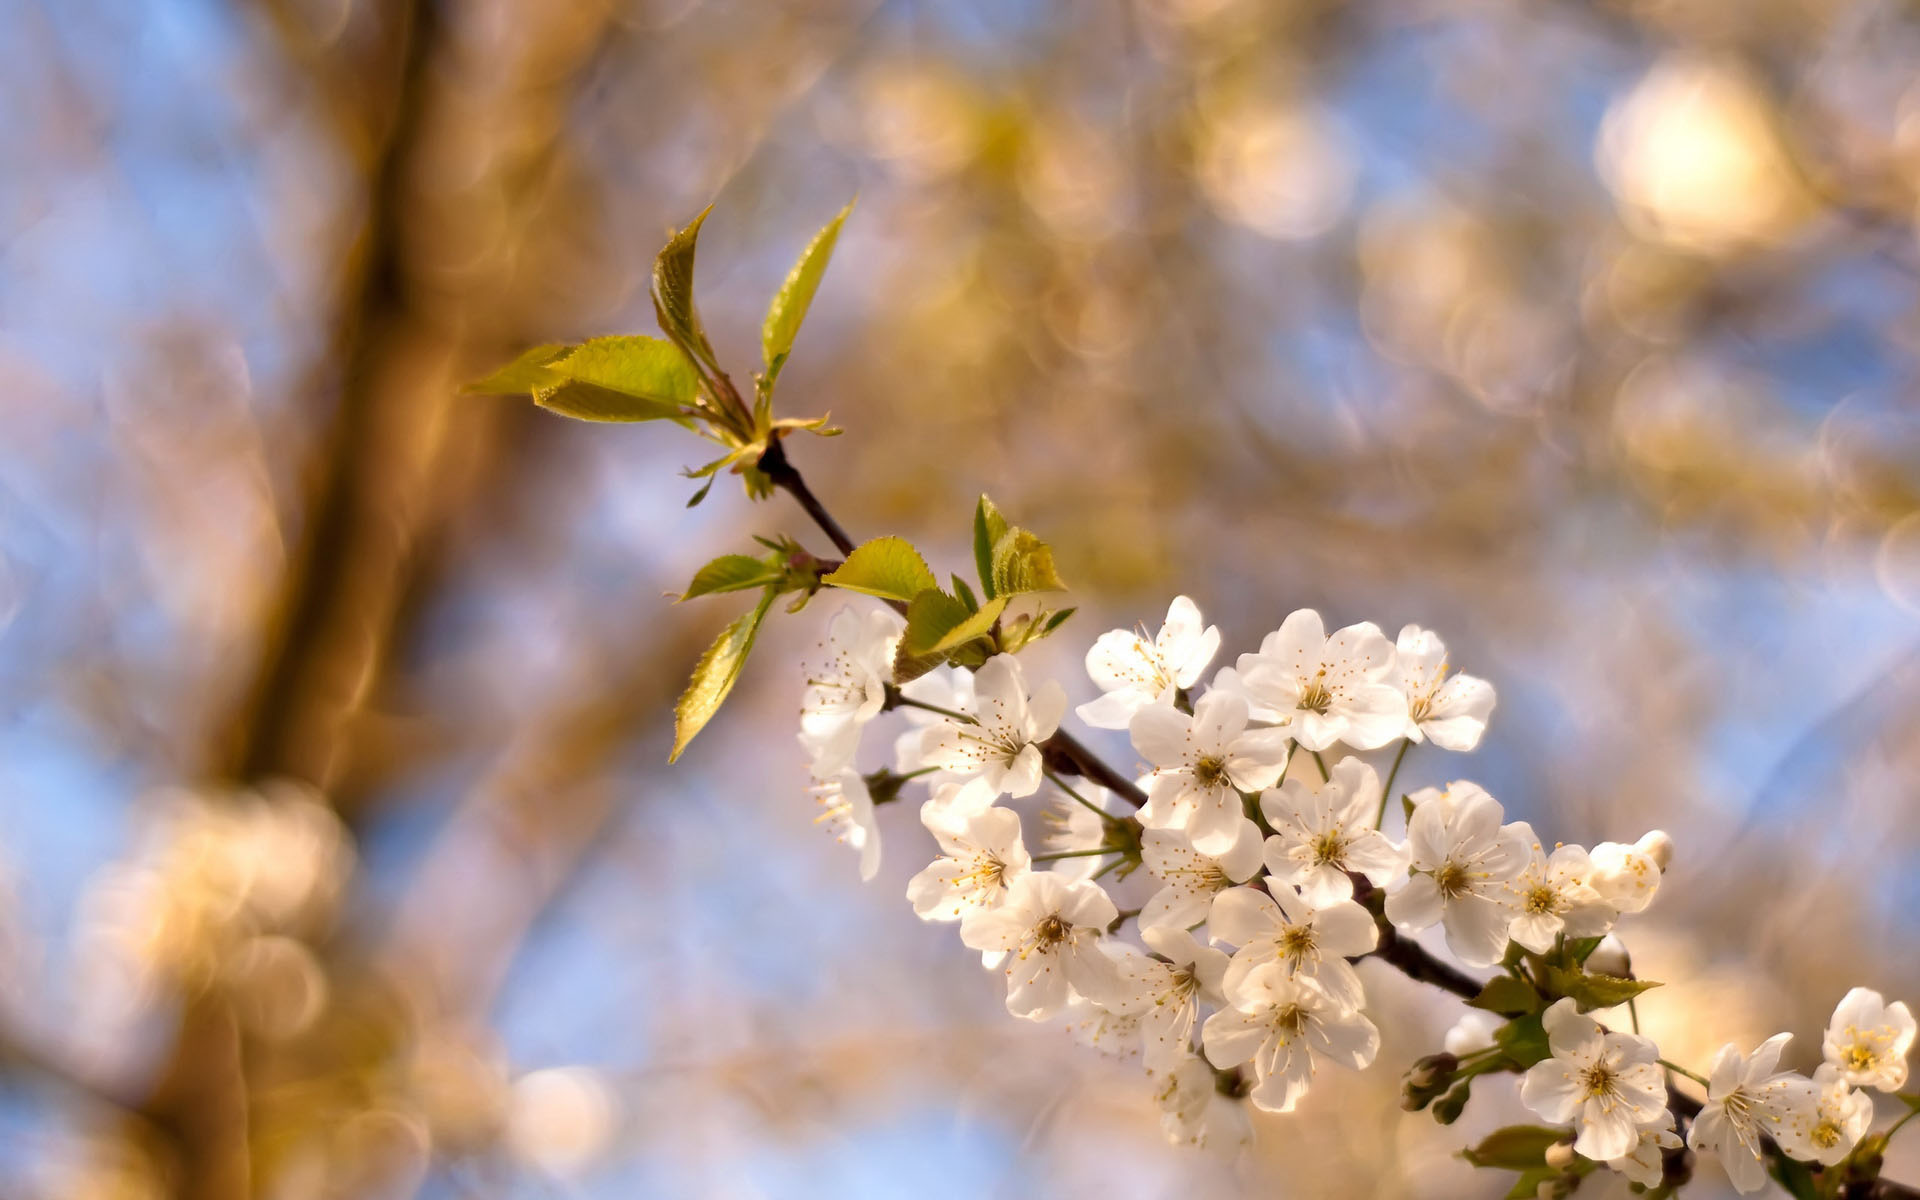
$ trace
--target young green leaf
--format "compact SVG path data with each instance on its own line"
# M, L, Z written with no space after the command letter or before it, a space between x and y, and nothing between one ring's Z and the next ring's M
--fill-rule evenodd
M1540 997L1530 985L1513 976L1501 975L1490 979L1475 998L1468 1002L1469 1006L1507 1016L1519 1016L1539 1012L1543 1006Z
M825 584L884 598L908 602L929 589L937 591L937 580L920 555L910 543L900 537L882 537L868 542L856 548L839 568L822 579Z
M1617 1006L1651 988L1662 986L1657 982L1595 974L1549 965L1543 982L1547 988L1559 995L1573 998L1579 1011Z
M776 595L776 589L768 587L755 607L726 627L697 663L688 686L675 705L675 740L668 762L675 761L690 742L718 710L737 679L757 635L758 630Z
M656 257L652 280L652 298L660 328L698 364L718 374L718 364L699 317L694 298L694 263L700 227L713 208L711 204L674 235Z
M1565 948L1566 956L1575 964L1584 964L1594 951L1604 939L1603 937L1588 937L1566 941Z
M680 602L703 595L734 591L779 583L784 575L779 568L760 559L745 555L730 554L718 557L700 568L685 591L679 597Z
M949 651L974 639L988 634L1006 606L1009 598L1005 596L997 596L947 630L929 649L934 652Z
M460 389L462 393L473 394L514 395L531 393L542 387L556 386L565 380L546 368L554 361L567 355L573 348L564 344L548 343L532 347L482 379L467 383Z
M1006 606L1007 598L1001 597L989 600L976 611L970 610L963 601L934 587L925 589L913 597L908 607L906 625L895 659L895 683L905 683L931 669L959 648L988 633Z
M956 573L949 575L954 588L954 593L967 607L971 611L977 611L979 607L979 602L972 589L962 577Z
M947 658L947 654L933 652L932 647L947 632L970 615L964 603L935 587L928 587L916 594L907 605L906 626L896 652L894 666L894 683L904 684L925 674Z
M1547 1151L1556 1144L1572 1139L1569 1129L1530 1125L1515 1125L1496 1130L1476 1145L1461 1152L1461 1157L1476 1167L1522 1170L1544 1166Z
M977 573L986 597L991 599L995 594L993 579L993 550L1000 538L1007 532L1008 524L988 496L983 493L979 500L974 521L974 551Z
M688 424L687 410L697 401L699 382L691 363L673 343L644 335L595 338L547 364L544 370L559 382L534 388L534 398L537 404L566 415L592 420L639 421L665 418Z
M1045 622L1040 636L1050 635L1076 613L1077 607L1068 607L1052 614Z
M853 205L852 201L817 233L800 255L773 299L763 325L762 338L767 383L770 388L785 364L835 247L840 230Z
M1513 1019L1495 1031L1494 1038L1508 1059L1520 1067L1528 1067L1551 1056L1551 1048L1540 1016L1535 1014Z
M1056 571L1050 547L1036 535L1014 526L1003 533L993 547L991 569L994 594L1014 594L1063 589L1067 587Z

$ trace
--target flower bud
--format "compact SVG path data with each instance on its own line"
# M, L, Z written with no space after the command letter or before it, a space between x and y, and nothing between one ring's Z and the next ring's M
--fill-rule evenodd
M1672 859L1675 847L1673 839L1664 831L1656 829L1648 832L1637 841L1634 848L1654 861L1663 873L1668 869Z
M1463 1112L1470 1097L1470 1079L1461 1082L1432 1104L1432 1112L1436 1121L1444 1125L1449 1125L1455 1122Z
M1563 1171L1572 1166L1575 1156L1572 1141L1561 1141L1549 1146L1544 1153L1544 1165L1557 1171Z
M1620 978L1629 978L1631 970L1631 960L1625 945L1614 935L1610 933L1604 936L1585 961L1584 966L1588 971Z
M1408 1075L1408 1087L1418 1090L1428 1090L1449 1085L1453 1074L1460 1062L1454 1054L1442 1052L1424 1057L1416 1061Z

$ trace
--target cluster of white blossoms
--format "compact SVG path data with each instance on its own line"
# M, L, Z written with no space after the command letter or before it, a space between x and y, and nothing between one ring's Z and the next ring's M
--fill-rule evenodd
M1688 1145L1719 1158L1738 1192L1758 1191L1767 1182L1762 1139L1771 1138L1789 1157L1830 1167L1845 1158L1868 1131L1874 1107L1864 1088L1895 1093L1907 1082L1907 1059L1915 1039L1916 1021L1904 1003L1887 1004L1880 992L1855 987L1842 998L1832 1015L1823 1040L1823 1062L1811 1076L1776 1069L1790 1033L1779 1033L1761 1043L1750 1055L1730 1043L1717 1053L1709 1073L1707 1102L1689 1130Z
M1126 732L1143 763L1137 813L1121 796L1050 769L1046 749L1068 704L1058 681L1032 681L1013 654L994 655L972 672L945 666L895 689L889 683L902 623L890 612L836 614L803 701L802 733L827 823L860 853L862 878L871 878L880 858L872 786L891 799L908 778L928 788L920 816L940 854L908 884L908 898L923 920L957 923L960 940L1006 978L1008 1012L1035 1021L1062 1019L1088 1043L1143 1062L1174 1141L1241 1143L1251 1130L1239 1096L1270 1112L1292 1111L1326 1062L1357 1070L1373 1063L1380 1041L1354 961L1376 951L1386 927L1410 937L1437 925L1452 956L1481 969L1601 936L1652 901L1673 846L1658 830L1632 843L1548 847L1480 786L1464 780L1406 795L1403 840L1385 829L1393 779L1411 744L1468 752L1479 744L1496 699L1487 681L1453 673L1439 637L1413 625L1391 641L1371 622L1327 632L1318 613L1303 609L1201 688L1221 640L1186 596L1174 599L1158 634L1112 630L1094 642L1085 665L1101 696L1075 710L1088 726ZM1828 1065L1811 1078L1774 1073L1782 1035L1747 1059L1730 1045L1715 1064L1705 1108L1691 1126L1690 1145L1719 1156L1742 1191L1760 1180L1761 1136L1808 1162L1835 1163L1862 1137L1872 1108L1854 1086L1899 1087L1914 1025L1905 1008L1858 990L1844 1001L1827 1036ZM1526 1071L1521 1098L1545 1120L1570 1125L1573 1151L1646 1184L1659 1181L1664 1151L1680 1146L1659 1053L1647 1038L1608 1030L1563 998L1539 1016L1552 1054ZM862 775L854 764L865 725L892 709L907 718L888 770ZM1045 790L1047 832L1030 852L1015 801ZM1365 755L1397 746L1385 781Z

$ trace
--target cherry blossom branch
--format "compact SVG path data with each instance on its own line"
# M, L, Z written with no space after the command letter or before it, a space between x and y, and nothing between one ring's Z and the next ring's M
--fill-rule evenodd
M1380 898L1365 876L1354 875L1354 899L1369 908L1378 930L1378 944L1366 957L1378 958L1414 981L1429 984L1470 1003L1479 996L1486 984L1402 936L1380 907ZM1072 774L1091 779L1140 809L1147 799L1136 783L1105 762L1064 729L1058 729L1040 745L1047 777L1074 799L1108 819L1113 819L1065 785L1057 775ZM774 486L788 492L843 555L853 554L857 544L812 491L786 455L781 440L776 436L756 464ZM1888 1179L1843 1179L1824 1193L1845 1200L1920 1200L1920 1191ZM1669 1087L1668 1106L1676 1116L1690 1123L1702 1113L1703 1102ZM1383 821L1392 786L1412 741L1402 739L1383 790L1375 828ZM961 721L972 720L963 714L907 699L889 686L888 705L918 707ZM1034 854L1035 863L1117 853L1111 847ZM1792 1161L1771 1139L1762 1139L1762 1150L1771 1168L1782 1169ZM1677 1147L1667 1153L1670 1173L1691 1151ZM1704 1086L1703 1077L1661 1059L1661 1064ZM1322 755L1315 750L1311 755L1324 781L1332 775ZM1109 931L1139 912L1132 910L1118 913ZM907 605L889 600L889 606L904 614Z
M1120 797L1137 809L1145 805L1147 797L1134 781L1106 763L1066 730L1060 729L1041 744L1042 753L1052 768L1063 773L1080 775L1099 784ZM857 544L812 491L797 468L788 460L782 439L774 438L756 465L777 488L787 491L842 554L850 555ZM888 601L889 605L904 615L906 606L898 601Z

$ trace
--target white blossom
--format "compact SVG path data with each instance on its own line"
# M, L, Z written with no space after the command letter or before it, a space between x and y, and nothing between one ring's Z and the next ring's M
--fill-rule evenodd
M1065 1009L1074 991L1098 1004L1115 999L1122 981L1113 960L1101 948L1101 939L1119 912L1107 893L1092 881L1068 881L1049 871L1031 871L1016 878L1001 906L962 922L961 939L970 949L1009 952L1003 968L1008 980L1007 1008L1012 1015L1035 1020L1046 1019Z
M1783 1151L1795 1158L1831 1166L1845 1158L1866 1133L1874 1116L1872 1098L1865 1092L1852 1089L1841 1069L1830 1063L1823 1063L1809 1080L1788 1080L1780 1120L1773 1135Z
M1290 614L1279 629L1264 639L1258 653L1240 656L1235 667L1220 672L1215 688L1245 696L1254 718L1283 724L1302 748L1321 751L1339 742L1360 750L1379 748L1403 734L1407 721L1407 698L1391 680L1396 652L1379 628L1370 622L1348 626L1327 637L1319 613L1306 608Z
M1085 656L1088 674L1104 695L1077 708L1075 713L1091 727L1109 729L1126 729L1135 711L1152 704L1171 704L1177 690L1193 686L1218 651L1221 638L1216 626L1203 626L1198 608L1189 597L1179 595L1170 605L1162 628L1150 642L1142 632L1114 630L1101 635Z
M1316 1058L1326 1058L1353 1069L1363 1069L1371 1063L1379 1050L1379 1030L1356 1010L1337 1002L1314 976L1302 974L1289 975L1282 963L1268 962L1251 971L1231 997L1232 1005L1211 1015L1202 1026L1202 1040L1207 1059L1222 1069L1252 1060L1257 1081L1249 1097L1256 1106L1274 1112L1290 1112L1304 1094L1316 1070Z
M1495 1045L1495 1033L1506 1024L1506 1017L1478 1009L1468 1009L1449 1029L1443 1038L1443 1049L1458 1058Z
M1501 825L1503 811L1500 804L1475 783L1457 782L1417 806L1408 825L1408 849L1413 877L1386 898L1386 916L1404 931L1417 932L1438 922L1444 925L1448 947L1463 962L1472 966L1490 966L1504 955L1513 913L1506 884L1527 867L1531 840L1515 825Z
M1530 1067L1521 1081L1521 1102L1550 1123L1576 1123L1575 1152L1601 1162L1626 1157L1637 1147L1640 1127L1659 1124L1667 1112L1667 1091L1654 1044L1642 1036L1608 1031L1592 1018L1579 1014L1572 998L1563 998L1548 1008L1542 1018L1552 1056Z
M1508 885L1513 916L1508 932L1511 940L1536 953L1547 953L1561 934L1575 938L1601 936L1610 929L1618 915L1589 883L1593 868L1586 849L1575 845L1561 845L1548 856L1528 823L1516 822L1513 827L1521 832L1531 852L1526 866Z
M1623 915L1640 913L1651 903L1658 889L1665 866L1671 855L1672 839L1662 831L1655 830L1645 835L1633 845L1611 842L1599 843L1588 854L1593 869L1588 882L1601 897Z
M1406 700L1407 718L1404 736L1416 742L1428 740L1448 751L1472 751L1480 742L1496 700L1493 687L1484 679L1460 674L1450 675L1446 648L1438 636L1411 623L1400 630L1396 646L1397 675Z
M1279 728L1248 729L1248 708L1243 698L1213 690L1197 700L1191 717L1171 707L1151 706L1137 711L1128 729L1134 746L1155 768L1146 803L1137 816L1147 828L1184 828L1200 852L1222 854L1240 838L1242 826L1248 823L1240 792L1255 792L1273 785L1287 767L1288 734Z
M1240 838L1218 856L1200 854L1185 833L1168 829L1146 829L1141 836L1142 861L1148 872L1164 885L1144 903L1137 921L1143 932L1160 925L1186 929L1206 920L1216 894L1253 876L1261 863L1261 839L1257 828L1250 823L1243 824Z
M1636 1144L1627 1154L1607 1160L1606 1165L1625 1176L1629 1181L1650 1188L1659 1184L1664 1174L1664 1155L1666 1151L1679 1148L1683 1143L1675 1131L1675 1118L1669 1110L1660 1122L1638 1127Z
M1155 1097L1161 1109L1161 1127L1170 1142L1208 1148L1238 1149L1251 1142L1252 1130L1246 1106L1220 1092L1214 1069L1200 1056L1189 1052L1170 1068L1158 1074Z
M1260 808L1275 835L1265 841L1265 862L1274 879L1297 886L1310 903L1323 904L1352 896L1353 884L1348 872L1360 872L1380 888L1403 875L1407 864L1406 855L1373 826L1382 792L1379 777L1371 765L1350 757L1333 764L1329 778L1316 789L1298 779L1287 779L1280 787L1261 793Z
M1792 1034L1780 1032L1761 1043L1749 1057L1731 1042L1720 1049L1710 1068L1707 1100L1689 1130L1688 1143L1694 1150L1716 1156L1737 1191L1747 1194L1765 1187L1767 1175L1762 1156L1762 1138L1774 1135L1787 1106L1789 1087L1806 1082L1795 1073L1777 1071L1778 1061Z
M1058 682L1048 679L1030 693L1020 660L1005 654L988 659L974 674L975 720L971 723L947 719L936 722L924 732L922 746L923 765L936 767L962 777L983 777L996 793L1022 797L1035 793L1042 778L1042 758L1039 744L1054 733L1065 708L1065 695Z
M956 814L939 800L929 800L922 808L922 821L940 845L941 855L909 881L906 893L917 915L929 921L954 921L995 907L1004 899L1010 882L1029 869L1031 861L1023 843L1019 815L1007 809L992 806L976 812Z
M1849 1084L1891 1092L1901 1089L1908 1077L1907 1059L1915 1040L1916 1021L1904 1002L1887 1003L1879 992L1857 986L1846 994L1833 1012L1823 1040L1823 1058L1841 1071Z
M819 644L826 660L810 669L802 702L800 741L812 760L815 776L825 779L852 765L862 728L881 711L892 674L893 655L902 626L900 617L884 607L860 612L845 606L831 617L825 639Z
M1288 975L1314 976L1334 1002L1357 1009L1366 999L1361 981L1347 959L1367 954L1377 946L1378 930L1371 915L1349 897L1317 909L1290 888L1278 885L1271 895L1250 887L1230 888L1216 896L1208 924L1210 938L1237 946L1222 983L1230 998L1238 998L1247 980L1261 965L1277 961Z
M1139 1059L1142 1051L1142 1015L1133 993L1123 991L1115 995L1131 1002L1118 1006L1094 1002L1076 991L1058 1015L1075 1041L1116 1059L1125 1060ZM1123 975L1130 962L1146 958L1135 947L1111 939L1103 939L1098 945Z
M972 716L975 704L973 671L949 665L942 665L898 687L902 696L917 703ZM923 745L926 728L945 719L938 713L912 705L901 705L896 710L905 720L907 727L897 737L895 743L895 770L903 774L914 772L925 768ZM940 772L926 778L931 788L952 778L948 773Z
M1158 958L1141 954L1120 959L1121 970L1133 997L1123 1007L1138 1014L1146 1065L1149 1070L1165 1070L1190 1053L1201 1000L1217 1007L1225 1002L1220 983L1228 967L1228 955L1200 943L1183 928L1159 927L1142 931L1142 938Z
M859 852L859 872L862 882L871 880L878 871L881 853L881 841L870 794L862 776L850 767L815 781L809 790L821 808L815 820L835 835L836 839Z

